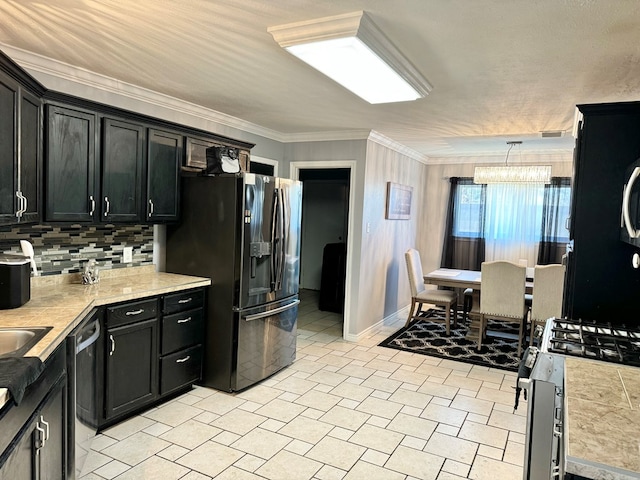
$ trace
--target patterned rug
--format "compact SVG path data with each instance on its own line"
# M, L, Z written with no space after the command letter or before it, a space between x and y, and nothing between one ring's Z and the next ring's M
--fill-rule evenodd
M468 330L468 320L464 324L460 314L456 328L451 323L450 336L446 336L444 322L435 322L428 319L436 317L442 318L441 312L431 308L422 315L423 319L412 321L409 326L396 332L379 344L380 346L479 365L513 371L518 371L519 358L517 354L517 338L518 330L516 325L498 321L488 320L486 329L489 333L483 343L480 351L476 350L477 340L465 338Z

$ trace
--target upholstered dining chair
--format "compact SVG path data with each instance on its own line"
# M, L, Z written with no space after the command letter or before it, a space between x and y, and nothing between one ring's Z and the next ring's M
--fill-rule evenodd
M419 313L421 312L423 304L430 304L441 307L445 309L445 316L446 334L450 336L450 326L451 312L453 311L454 326L457 325L457 295L454 291L444 290L427 290L425 286L422 267L419 252L414 249L410 249L405 253L405 257L412 297L409 315L405 325L408 326L412 319L419 319Z
M528 310L525 303L526 270L524 266L505 261L494 261L481 263L480 317L477 349L480 350L487 326L487 319L491 318L519 324L518 343L518 356L520 355Z
M530 345L532 345L536 326L544 323L549 318L555 317L558 318L562 316L563 299L564 289L565 266L560 264L552 264L548 265L536 265L534 273L533 298L532 297L530 316L531 327L530 332Z

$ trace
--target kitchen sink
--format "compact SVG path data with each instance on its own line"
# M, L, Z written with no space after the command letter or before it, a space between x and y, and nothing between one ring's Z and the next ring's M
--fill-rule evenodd
M29 327L27 328L0 328L0 357L17 356L22 356L30 350L52 327Z

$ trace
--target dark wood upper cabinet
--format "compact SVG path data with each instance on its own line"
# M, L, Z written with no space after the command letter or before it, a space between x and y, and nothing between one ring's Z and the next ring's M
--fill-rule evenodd
M177 221L179 217L179 211L180 167L182 163L183 149L183 135L149 128L148 135L147 189L146 210L147 222L155 223Z
M20 130L20 187L24 202L21 215L23 221L36 222L41 218L41 197L42 155L41 100L35 96L23 91L21 99Z
M40 219L40 180L42 160L41 153L41 100L5 72L0 71L0 224L13 224L26 221L35 222Z
M7 77L0 76L0 145L3 145L0 149L0 223L8 223L16 221L17 202L16 194L18 190L17 177L17 136L17 125L16 121L17 115L18 84Z
M47 109L46 182L46 202L45 217L47 221L65 221L92 222L99 207L98 187L98 171L96 161L96 115L92 112L67 108L50 104Z
M142 197L144 157L144 147L145 129L143 125L109 118L104 118L103 123L103 135L101 217L102 221L117 223L130 222L139 222L143 220L142 213Z

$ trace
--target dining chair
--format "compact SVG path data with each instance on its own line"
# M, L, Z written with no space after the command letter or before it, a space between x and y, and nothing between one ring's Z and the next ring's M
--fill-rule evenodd
M562 316L565 270L565 266L560 264L552 264L548 265L535 265L532 304L531 302L530 320L531 325L530 334L530 345L533 344L534 333L537 325L544 325L547 319L554 317L558 318Z
M422 319L419 315L422 309L423 304L431 304L445 309L445 316L446 334L450 336L450 327L451 311L453 311L454 326L457 326L457 295L454 291L446 290L427 290L425 286L423 272L419 252L414 249L409 249L405 254L410 287L412 297L408 318L404 326L408 326L412 319Z
M517 353L519 357L522 347L523 335L528 309L525 304L526 270L524 266L505 261L494 261L481 263L480 317L477 349L480 350L487 326L487 319L491 318L519 324L518 343Z

